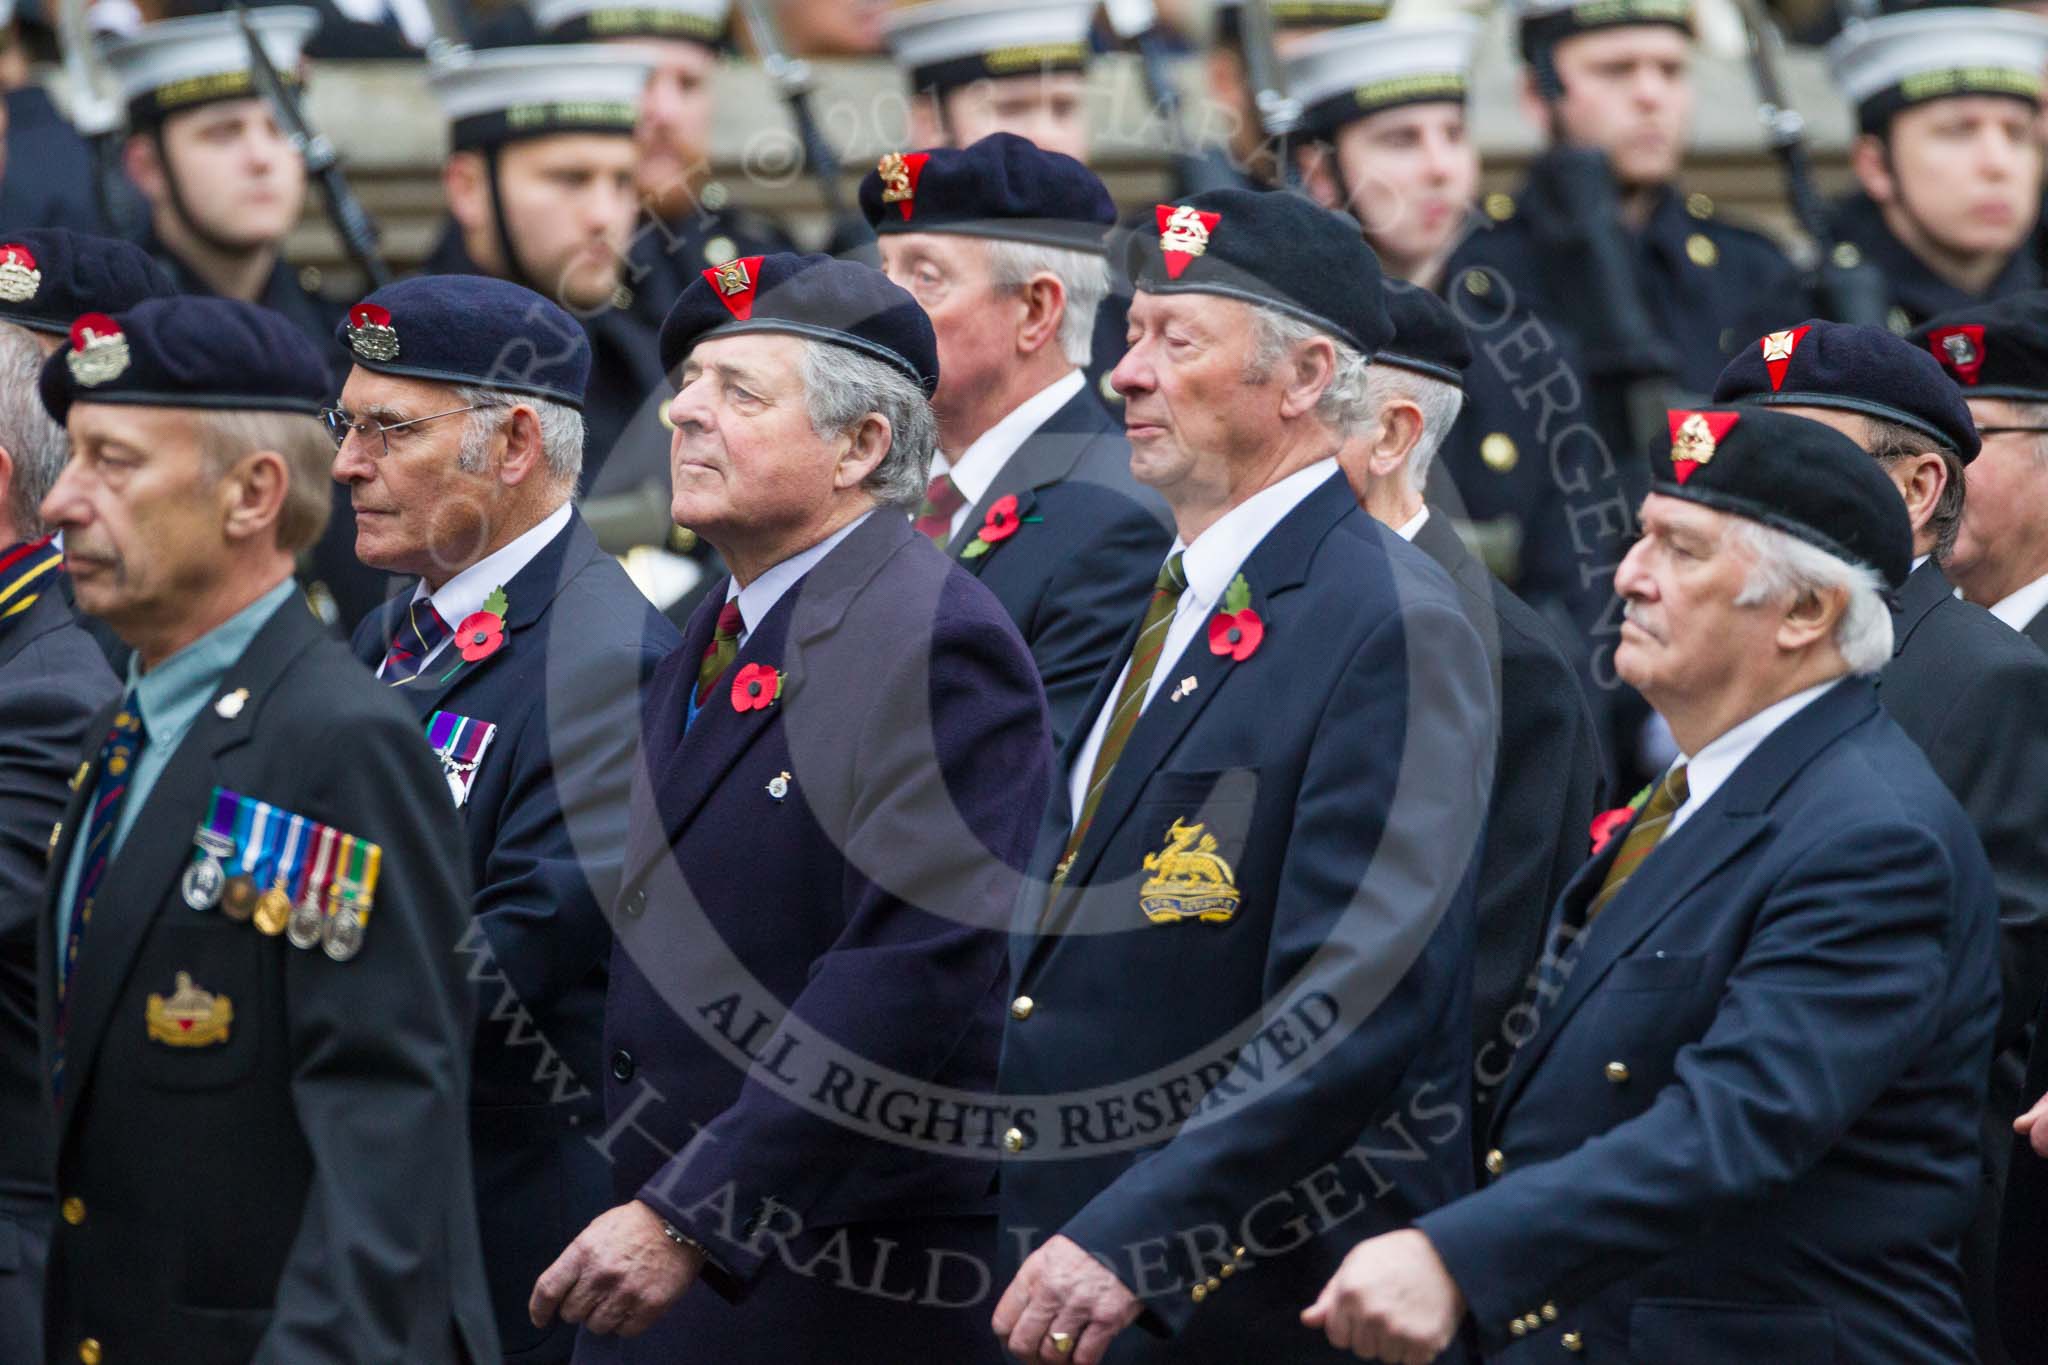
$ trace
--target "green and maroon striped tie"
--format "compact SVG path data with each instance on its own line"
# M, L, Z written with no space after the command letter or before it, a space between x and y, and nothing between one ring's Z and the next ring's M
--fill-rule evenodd
M1590 926L1663 837L1676 810L1685 803L1688 793L1685 765L1681 762L1668 773L1634 821L1599 891L1589 905L1585 921Z
M1188 585L1181 552L1174 552L1163 565L1131 655L1128 673L1118 694L1091 775L1082 806L1060 865L1061 874L1082 842L1098 808L1109 777L1137 721L1181 596Z

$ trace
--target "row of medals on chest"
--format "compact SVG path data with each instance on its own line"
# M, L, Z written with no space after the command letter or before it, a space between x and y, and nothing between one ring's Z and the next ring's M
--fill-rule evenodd
M337 962L353 958L361 948L364 933L362 888L346 878L336 881L330 894L331 904L324 904L319 889L310 885L295 904L281 881L260 892L255 878L247 873L228 877L223 863L236 853L233 840L212 830L201 830L194 837L204 856L188 865L181 881L181 896L191 909L202 912L218 907L227 918L238 923L251 923L266 936L284 935L296 947L309 950L317 944Z

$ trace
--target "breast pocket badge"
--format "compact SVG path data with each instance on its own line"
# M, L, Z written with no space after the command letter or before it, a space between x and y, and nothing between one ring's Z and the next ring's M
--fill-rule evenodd
M435 711L427 723L427 737L439 760L454 803L459 808L465 804L478 766L495 733L496 725L445 711Z
M1188 824L1177 817L1167 832L1167 843L1161 851L1144 855L1142 866L1151 875L1140 887L1140 906L1147 918L1154 923L1171 923L1192 919L1214 923L1227 923L1237 913L1240 896L1230 864L1218 853L1219 843L1203 823Z
M204 1047L227 1042L233 1018L233 1007L229 998L199 988L188 972L176 972L174 993L168 997L152 993L146 999L147 1036L153 1041L174 1047L189 1048Z

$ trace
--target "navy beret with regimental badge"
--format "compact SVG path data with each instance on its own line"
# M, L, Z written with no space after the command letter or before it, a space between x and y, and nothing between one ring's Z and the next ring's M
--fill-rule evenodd
M73 320L88 312L119 313L151 298L168 298L177 293L176 286L161 266L141 248L122 240L77 233L61 228L45 228L0 235L0 320L60 337L68 334Z
M89 313L72 321L68 343L46 359L38 387L44 406L61 425L74 401L220 410L277 411L317 416L330 395L329 371L314 346L291 320L273 310L241 301L208 296L150 299L120 314Z
M1464 373L1471 361L1470 342L1464 325L1432 290L1392 279L1385 284L1385 300L1394 334L1374 359L1375 364L1402 368L1462 388Z
M1908 335L1908 342L1929 352L1965 398L1980 397L2025 402L2048 402L2048 289L2010 295L1994 302L1971 305L1936 316Z
M997 131L962 149L938 148L916 152L886 154L859 185L860 208L876 233L953 233L1028 242L1089 251L1102 251L1116 216L1115 205L1099 176L1071 156L1045 150L1014 134Z
M1771 526L1847 562L1874 569L1893 591L1903 584L1911 569L1913 542L1910 522L1896 487L1861 447L1826 424L1756 406L1668 411L1672 480L1657 480L1653 490Z
M593 361L586 331L568 312L531 289L496 278L471 275L416 276L379 289L348 310L335 334L355 365L378 373L529 395L581 407Z
M1221 189L1195 195L1177 203L1156 205L1151 222L1121 231L1112 259L1137 290L1154 293L1209 293L1286 313L1328 333L1370 358L1392 335L1379 261L1362 237L1357 220L1318 206L1300 195Z
M821 254L778 254L740 258L701 272L682 293L660 329L660 352L664 368L673 373L699 341L711 336L750 333L781 333L848 347L891 366L916 382L928 397L937 387L939 369L936 339L928 316L909 293L872 267Z
M1927 350L1880 328L1810 319L1795 327L1770 333L1736 353L1718 377L1711 400L1717 404L1818 407L1851 412L1916 429L1969 463L1981 445L1966 404Z

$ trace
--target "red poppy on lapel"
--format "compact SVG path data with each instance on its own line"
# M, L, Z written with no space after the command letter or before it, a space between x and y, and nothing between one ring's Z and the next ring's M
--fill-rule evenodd
M1263 620L1250 606L1250 590L1245 576L1240 572L1233 579L1226 592L1222 609L1211 618L1208 628L1208 640L1212 653L1239 661L1247 659L1257 650L1263 639Z
M747 664L738 671L731 687L730 698L734 710L740 713L764 709L779 698L782 687L782 674L773 667L756 662Z
M504 639L504 621L502 616L487 610L480 610L465 618L457 629L455 639L462 658L469 663L479 662L497 651Z

